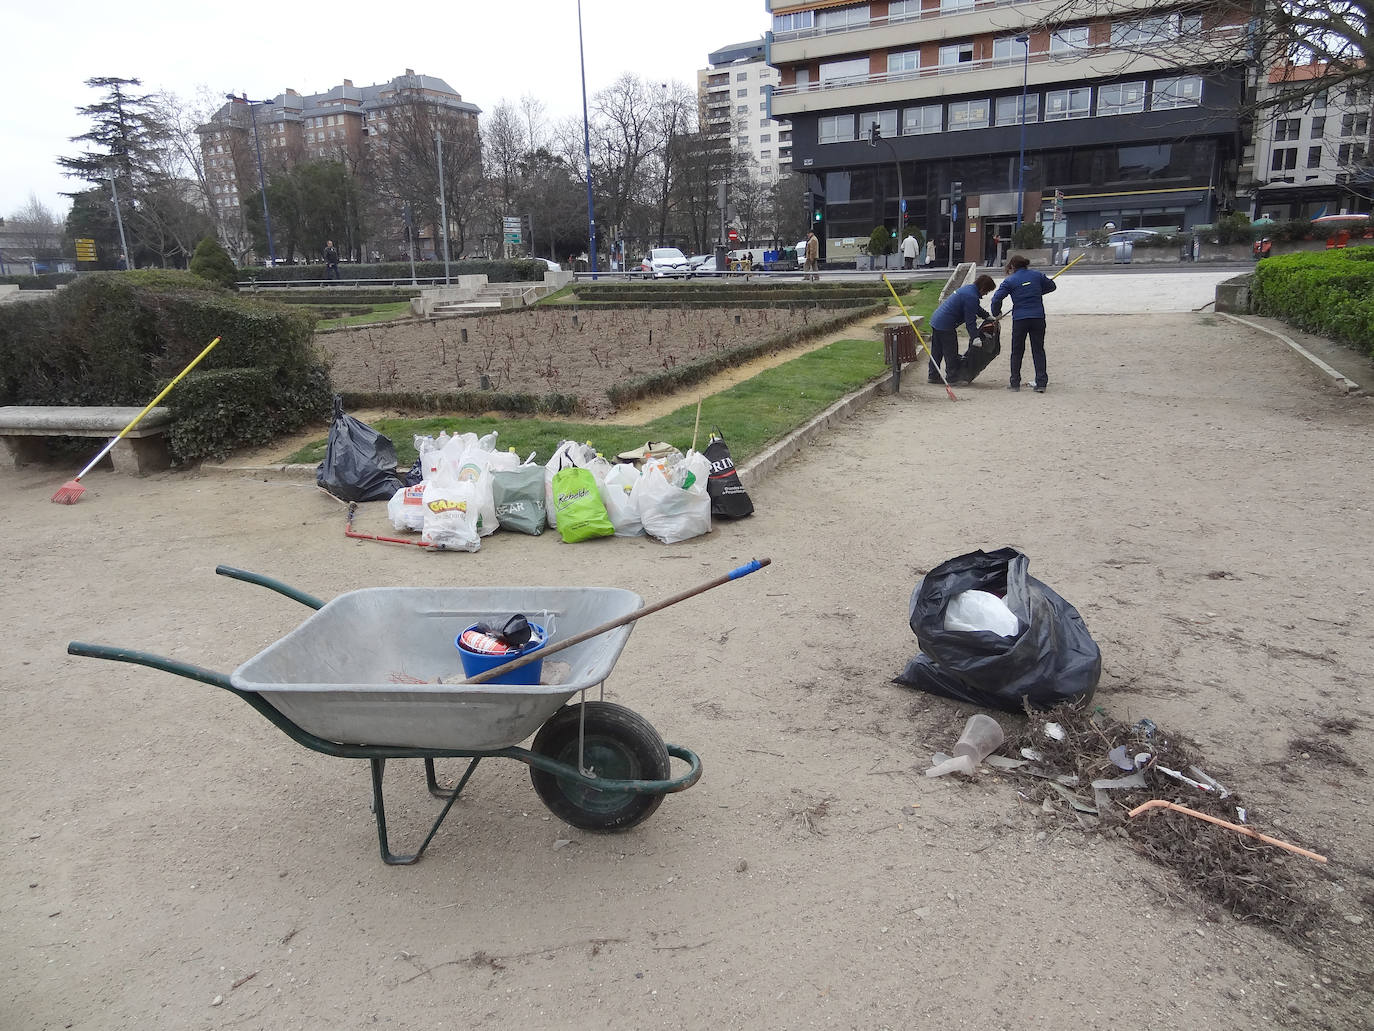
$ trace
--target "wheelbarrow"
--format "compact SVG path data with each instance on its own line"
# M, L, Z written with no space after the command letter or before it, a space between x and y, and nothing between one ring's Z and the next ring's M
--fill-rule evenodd
M370 761L374 812L382 860L396 866L419 861L482 758L509 758L528 764L534 789L551 812L572 826L591 831L625 831L649 818L667 794L691 788L702 775L701 759L689 749L666 743L645 719L622 705L586 698L585 691L603 684L624 647L636 618L759 568L767 559L740 567L719 580L646 609L640 595L622 589L555 587L368 588L345 593L327 603L267 576L221 565L215 573L269 588L316 610L305 622L227 675L143 651L71 641L68 654L139 664L219 687L243 699L294 741L321 754ZM460 662L453 641L466 627L500 612L549 613L554 621L543 654L558 653L566 672L556 684L479 683L528 658L460 683L450 683ZM422 758L429 792L446 801L418 850L408 855L391 852L382 789L387 759ZM439 785L434 760L455 757L470 761L453 787ZM685 763L687 771L673 777L669 758ZM518 746L533 733L530 748Z

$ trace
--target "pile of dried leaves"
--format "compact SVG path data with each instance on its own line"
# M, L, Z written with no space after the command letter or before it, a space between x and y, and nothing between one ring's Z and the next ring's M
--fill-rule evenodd
M1321 908L1312 889L1317 863L1220 826L1168 809L1154 809L1128 819L1128 811L1154 798L1172 801L1232 823L1241 823L1296 845L1313 846L1264 826L1263 815L1250 808L1222 771L1208 768L1195 742L1145 721L1132 726L1107 717L1100 708L1088 709L1066 705L1046 712L1030 712L1023 729L1001 749L1007 756L1020 757L1024 748L1037 758L1026 765L1006 772L1025 782L1024 794L1044 803L1048 812L1057 808L1090 827L1095 819L1101 832L1125 838L1135 850L1175 872L1186 883L1237 918L1263 923L1291 937L1301 935L1311 926ZM1123 745L1127 758L1150 753L1141 770L1145 786L1094 791L1093 782L1132 776L1108 757L1109 751ZM1229 791L1201 790L1162 773L1163 767L1189 775L1190 766L1203 771Z

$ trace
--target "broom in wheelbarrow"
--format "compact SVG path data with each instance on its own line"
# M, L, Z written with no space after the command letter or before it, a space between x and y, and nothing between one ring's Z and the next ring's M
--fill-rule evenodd
M114 448L171 390L185 376L220 342L221 337L215 337L205 348L183 371L179 374L114 438L72 479L63 484L50 499L54 503L70 505L77 503L86 491L85 487L80 484L80 480Z

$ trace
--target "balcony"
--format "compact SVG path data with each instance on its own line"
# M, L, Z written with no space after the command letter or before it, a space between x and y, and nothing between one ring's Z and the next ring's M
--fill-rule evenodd
M775 88L772 95L772 116L785 117L801 113L948 98L968 94L1004 91L1021 85L1023 58L995 58L894 73L885 72ZM1028 84L1038 87L1077 80L1087 80L1176 69L1180 66L1180 55L1161 45L1152 55L1120 50L1106 44L1065 53L1031 53L1026 73ZM1234 34L1238 37L1242 31L1238 26Z

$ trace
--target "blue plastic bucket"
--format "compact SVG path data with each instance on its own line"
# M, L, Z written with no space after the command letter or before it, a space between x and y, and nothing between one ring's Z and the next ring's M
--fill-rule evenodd
M459 652L465 676L471 678L543 648L546 643L546 635L543 626L531 621L532 637L531 642L520 653L490 654L472 651L463 645L459 639L455 637L455 644ZM518 684L531 685L540 683L542 668L542 658L484 682L492 684ZM464 631L478 628L475 623Z

